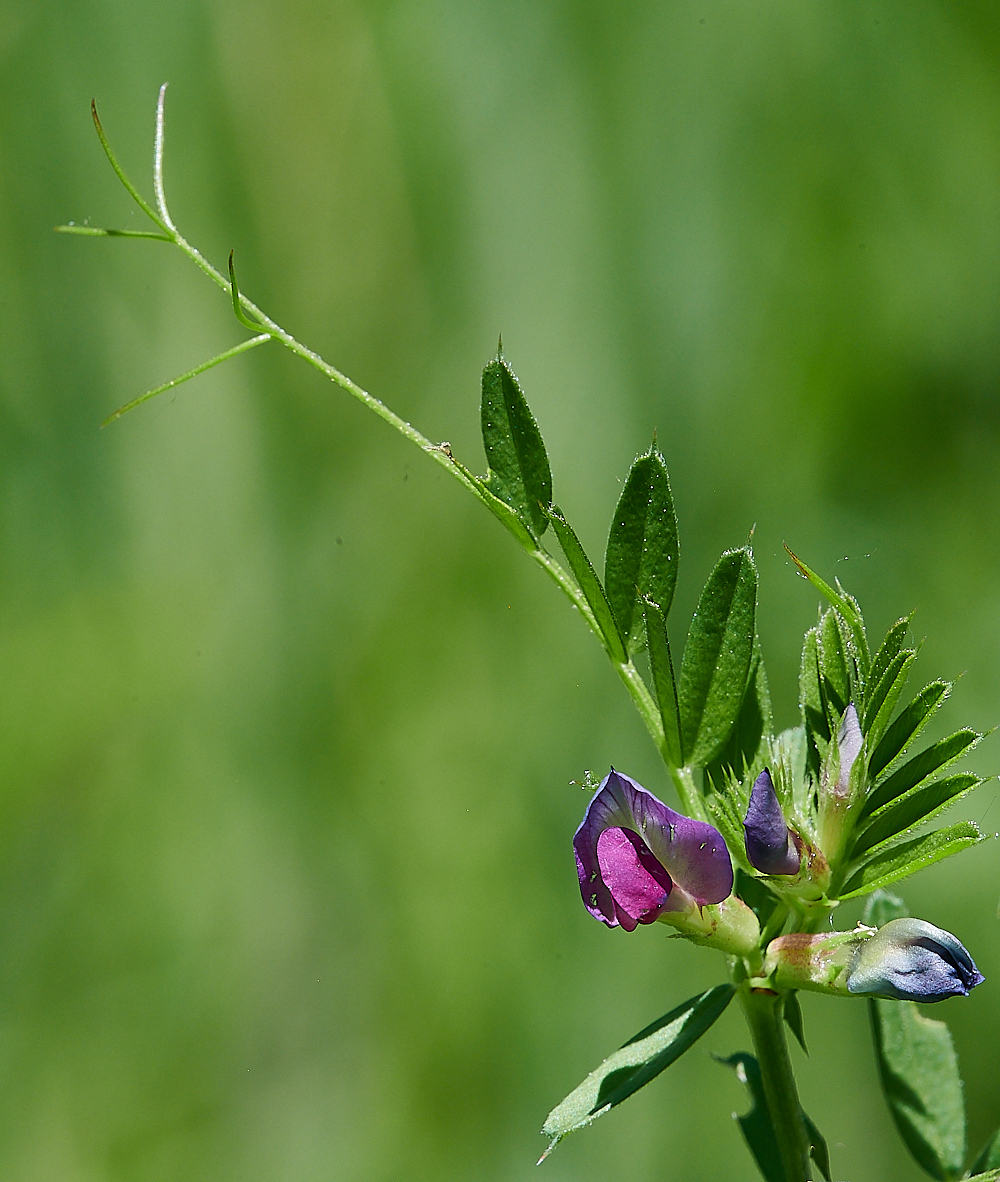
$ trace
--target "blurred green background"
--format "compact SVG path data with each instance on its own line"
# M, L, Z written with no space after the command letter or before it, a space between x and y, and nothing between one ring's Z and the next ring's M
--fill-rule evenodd
M163 243L57 238L56 222L140 227L94 136L87 106L96 95L113 145L147 193L156 87L168 79L167 193L180 228L219 265L235 246L244 289L281 323L479 470L478 376L500 333L548 440L559 501L597 555L627 466L655 430L671 467L683 540L675 644L715 557L756 527L761 629L780 725L795 724L798 647L818 600L784 559L782 541L856 592L877 631L915 606L923 676L966 674L940 727L1000 722L1000 14L990 2L595 0L163 0L4 0L0 32L0 1174L24 1182L372 1182L534 1179L543 1116L609 1049L720 975L721 959L652 931L608 932L580 906L569 840L587 798L568 782L613 763L673 800L652 746L602 655L563 600L473 499L382 423L276 345L238 359L100 432L96 424L118 404L245 337L220 291ZM545 1163L546 1180L755 1178L730 1112L746 1108L739 1084L709 1056L748 1047L735 1009L674 1069ZM906 884L911 910L962 937L988 979L972 997L934 1007L956 1032L975 1147L999 1124L1000 849L991 842ZM794 1050L806 1107L830 1141L837 1179L916 1180L878 1094L864 1006L805 997L811 1059ZM995 783L960 813L1000 829ZM987 773L1000 765L995 738L972 764Z

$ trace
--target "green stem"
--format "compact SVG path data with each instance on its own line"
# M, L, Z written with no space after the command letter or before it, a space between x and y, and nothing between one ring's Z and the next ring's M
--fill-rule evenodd
M787 1182L809 1182L811 1173L809 1141L789 1055L781 1011L781 997L768 990L752 989L745 983L740 989L740 998L753 1041L769 1112Z

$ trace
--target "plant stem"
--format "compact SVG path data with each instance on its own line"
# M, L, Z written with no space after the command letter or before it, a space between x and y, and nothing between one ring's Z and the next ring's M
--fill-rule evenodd
M781 997L768 990L752 989L745 984L740 989L740 997L746 1019L751 1032L768 1108L787 1182L809 1182L811 1172L809 1143L788 1050L781 1010Z

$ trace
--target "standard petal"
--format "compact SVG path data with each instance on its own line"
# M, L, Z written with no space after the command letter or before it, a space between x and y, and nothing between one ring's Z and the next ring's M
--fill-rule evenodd
M796 875L800 867L800 855L791 837L775 792L769 771L765 769L757 778L753 787L744 824L746 848L749 861L757 870L770 875Z

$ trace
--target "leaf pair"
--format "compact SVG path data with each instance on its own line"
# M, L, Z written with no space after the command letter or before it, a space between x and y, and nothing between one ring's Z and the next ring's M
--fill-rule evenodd
M964 1091L951 1035L945 1023L924 1017L914 1002L870 999L869 1006L876 1057L884 1093L896 1127L915 1161L932 1177L942 1182L969 1176L964 1173L967 1146ZM874 896L866 909L865 922L878 926L909 914L902 899L881 891ZM985 1146L969 1170L976 1179L992 1178L1000 1167L1000 1129Z
M906 841L907 836L988 780L971 773L959 773L939 779L941 773L978 744L984 736L968 727L931 745L891 771L895 758L922 728L950 690L950 684L939 681L927 686L896 719L873 754L870 767L881 767L883 771L863 804L850 856L857 867L840 896L846 898L886 886L985 839L974 822L964 821Z

